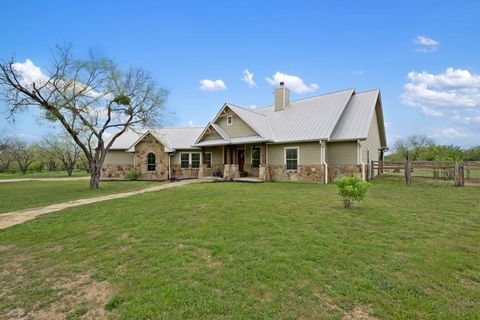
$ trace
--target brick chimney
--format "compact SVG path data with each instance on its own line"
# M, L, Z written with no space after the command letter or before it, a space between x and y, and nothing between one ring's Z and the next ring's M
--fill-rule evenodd
M289 105L289 89L285 87L284 82L280 82L280 86L279 87L275 89L275 111L280 111L286 109Z

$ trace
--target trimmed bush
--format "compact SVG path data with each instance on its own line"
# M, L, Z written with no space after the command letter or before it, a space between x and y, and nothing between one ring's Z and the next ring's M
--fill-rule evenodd
M363 181L360 177L356 176L350 177L344 177L335 181L337 185L338 189L338 194L342 197L343 203L345 208L349 208L354 201L360 201L364 199L367 191L370 185L370 183Z
M138 179L140 175L138 171L134 170L130 171L126 176L126 179L133 181L139 180Z

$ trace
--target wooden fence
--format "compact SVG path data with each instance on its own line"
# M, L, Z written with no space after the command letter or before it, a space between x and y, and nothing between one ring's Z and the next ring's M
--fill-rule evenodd
M465 180L474 184L476 181L480 186L480 161L401 161L372 161L369 166L370 171L368 175L369 178L373 178L378 175L403 175L407 184L412 184L412 178L421 177L437 179L452 180L455 186L465 186Z

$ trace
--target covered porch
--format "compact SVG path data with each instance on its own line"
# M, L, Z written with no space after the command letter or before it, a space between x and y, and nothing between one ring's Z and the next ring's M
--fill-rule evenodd
M223 169L222 179L225 181L234 181L257 182L266 181L270 180L267 162L267 145L264 143L260 143L256 144L230 144L221 146L222 154L222 161L221 166ZM201 146L200 159L201 163L199 173L199 177L206 177L212 174L210 168L219 166L206 157L206 148Z

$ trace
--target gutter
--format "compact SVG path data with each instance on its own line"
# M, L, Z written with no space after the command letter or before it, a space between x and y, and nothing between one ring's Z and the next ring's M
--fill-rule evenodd
M321 140L319 140L320 146L320 160L324 167L324 183L327 184L328 182L328 165L326 161L326 154L325 149L326 151L326 145L325 141Z

